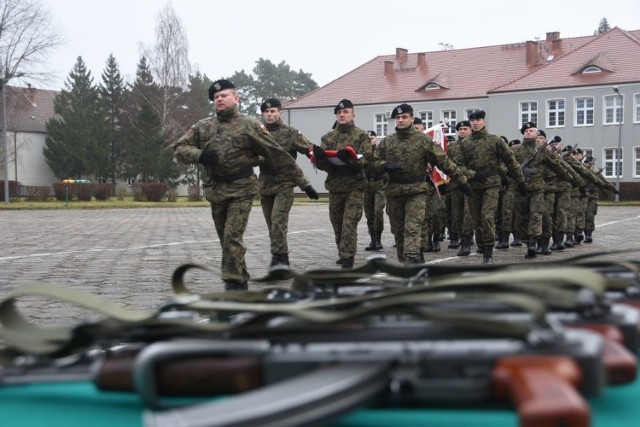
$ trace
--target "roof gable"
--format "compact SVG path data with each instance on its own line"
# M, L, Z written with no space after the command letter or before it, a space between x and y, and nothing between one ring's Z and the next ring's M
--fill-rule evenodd
M55 116L53 106L54 100L58 93L58 91L38 89L31 87L28 88L7 86L7 129L10 131L23 132L46 133L46 122L51 118Z

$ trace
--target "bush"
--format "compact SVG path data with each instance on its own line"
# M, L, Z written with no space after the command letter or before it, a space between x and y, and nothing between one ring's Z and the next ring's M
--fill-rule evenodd
M171 202L175 202L177 201L178 193L177 189L174 187L169 187L168 190L168 199L167 201Z
M147 201L154 202L160 202L164 196L168 189L168 185L165 183L140 183L136 185L138 185L144 197Z
M75 184L75 191L78 201L91 201L93 194L93 184L81 183L79 184Z
M113 194L113 184L107 183L91 183L93 194L97 200L105 201L109 199Z
M9 180L8 182L9 198L14 198L18 197L18 191L21 186L20 182L16 181ZM4 180L0 180L0 200L4 200L5 196L5 182Z
M140 202L145 201L145 197L144 192L142 187L143 183L135 183L131 186L133 195L133 200L136 201Z
M50 200L51 194L51 186L25 186L25 196L27 201L37 201L46 202Z
M128 193L128 188L126 185L118 184L115 190L116 196L119 201L124 201L125 197Z
M61 201L72 201L75 193L75 184L57 182L52 184L53 189L56 200Z

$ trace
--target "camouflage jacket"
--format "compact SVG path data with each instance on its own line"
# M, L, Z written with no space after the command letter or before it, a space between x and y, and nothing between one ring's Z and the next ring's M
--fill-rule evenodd
M374 192L384 188L389 180L389 177L387 173L380 173L376 168L376 162L369 162L365 168L365 175L368 181L367 191ZM378 145L372 145L372 149L374 158L378 159L377 149Z
M517 185L525 180L521 169L514 157L514 153L506 143L497 135L489 134L484 127L481 131L474 132L460 142L460 148L453 159L456 163L462 167L465 175L469 178L473 177L476 172L483 172L490 175L484 183L474 180L469 180L473 189L482 189L492 187L497 187L501 185L501 178L499 172L499 167L502 162L506 166L508 173L515 181Z
M526 166L525 180L529 191L545 191L545 186L544 175L545 167L549 167L557 174L559 179L569 181L573 178L560 163L560 160L546 149L541 149ZM535 152L537 147L535 139L524 139L522 143L516 146L513 151L517 162L521 164L531 155Z
M455 181L460 184L465 184L467 180L461 171L452 160L448 158L443 149L434 143L430 137L423 133L418 131L413 126L406 129L397 129L395 133L383 139L379 144L377 154L380 161L377 166L378 170L384 169L384 163L389 162L399 165L401 169L388 172L390 180L385 190L385 194L389 196L397 196L412 195L420 193L426 193L428 188L427 177L427 170L428 164L436 166L446 173Z
M460 149L460 143L463 138L458 138L457 140L449 142L446 147L446 152L448 158L455 162L455 158ZM455 190L459 187L457 183L451 180L447 185L447 191L451 191ZM455 164L459 167L460 165Z
M216 164L205 166L206 174L204 181L205 192L210 201L232 197L243 197L257 194L257 176L253 172L253 167L258 165L260 156L272 165L283 166L282 173L289 179L302 188L308 186L309 182L300 168L289 154L279 146L263 125L254 119L246 117L239 113L236 107L219 113L214 117L205 118L197 123L184 135L171 145L175 157L180 163L197 164L204 148L215 150L219 158Z
M364 191L367 186L367 180L364 173L364 170L368 163L373 160L373 153L370 141L367 132L355 126L353 122L344 124L340 124L321 138L321 148L328 150L339 150L351 146L357 154L361 154L363 156L357 160L349 159L345 165L336 165L332 163L327 159L316 159L316 167L327 172L327 178L325 182L325 187L329 192L338 193L345 193L353 191Z
M301 132L294 128L284 124L281 120L272 124L265 124L266 128L280 146L286 151L296 160L298 152L307 156L308 151L313 145ZM270 162L265 161L261 161L259 178L261 195L272 195L277 193L283 189L295 187L295 183L280 169L291 167L286 164L274 167Z
M564 158L569 165L579 176L583 178L584 182L590 183L594 185L599 185L599 180L595 176L592 171L591 171L582 163L578 160L570 156Z
M543 179L545 182L545 191L552 192L559 192L570 191L573 189L573 185L569 180L561 179L558 176L551 168L545 167L543 174ZM551 153L551 155L558 159L560 164L572 178L578 187L584 185L584 182L580 176L564 161L559 153Z

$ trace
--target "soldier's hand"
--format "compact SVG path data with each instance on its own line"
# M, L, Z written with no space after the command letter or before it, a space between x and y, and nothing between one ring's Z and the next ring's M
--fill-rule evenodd
M473 191L469 183L468 182L463 185L460 188L463 194L468 197L472 197L473 195Z
M314 145L313 148L313 153L315 158L318 159L322 159L326 158L326 155L324 149L323 150L320 146Z
M403 168L399 165L391 162L385 162L384 165L384 170L387 171L395 171L400 170Z
M486 183L488 176L489 175L485 172L477 171L471 179L474 181L477 181L481 183Z
M525 182L522 182L518 184L517 189L520 194L524 197L526 197L528 193L528 191L527 186Z
M339 149L336 154L338 158L344 162L345 163L347 163L351 157L347 150L345 149Z
M319 199L319 196L315 189L310 185L306 187L305 186L304 190L307 195L310 199L316 200Z
M206 165L213 165L218 163L219 159L219 158L216 151L211 149L204 149L199 157L199 162Z

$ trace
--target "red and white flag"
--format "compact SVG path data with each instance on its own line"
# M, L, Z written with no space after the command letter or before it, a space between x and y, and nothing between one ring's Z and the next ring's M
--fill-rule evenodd
M438 145L446 152L447 148L447 139L445 133L448 128L444 123L440 123L425 130L424 133L431 137L434 143ZM443 172L435 166L431 167L429 172L431 176L432 180L436 187L449 182L450 178Z

